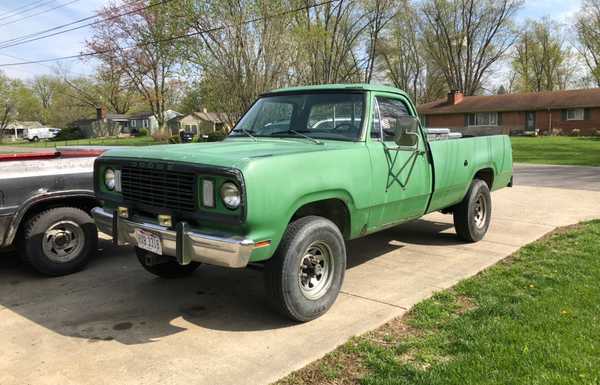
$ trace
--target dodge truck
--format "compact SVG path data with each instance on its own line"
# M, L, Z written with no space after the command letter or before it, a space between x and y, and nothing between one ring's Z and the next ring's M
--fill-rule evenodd
M455 135L429 135L420 124L415 106L404 91L386 86L348 84L298 87L275 90L261 95L222 142L109 150L95 161L95 192L102 205L91 211L100 230L112 235L114 243L134 245L139 262L148 271L160 277L171 278L189 275L202 263L235 268L260 265L264 270L267 296L276 310L296 321L309 321L325 313L335 301L343 281L346 267L346 242L420 217L434 211L452 212L457 236L468 243L483 239L490 223L492 205L490 192L512 184L512 156L509 138L505 136L462 137Z

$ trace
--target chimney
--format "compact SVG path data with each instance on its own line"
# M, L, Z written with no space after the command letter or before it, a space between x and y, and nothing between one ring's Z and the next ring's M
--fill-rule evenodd
M462 92L457 90L452 90L448 93L447 98L447 104L450 105L455 105L461 103L464 98L464 96Z
M203 111L203 113L206 113L204 114L208 113L207 107L206 109L204 106Z
M96 120L99 121L103 121L106 119L107 115L107 109L105 106L101 106L96 108Z

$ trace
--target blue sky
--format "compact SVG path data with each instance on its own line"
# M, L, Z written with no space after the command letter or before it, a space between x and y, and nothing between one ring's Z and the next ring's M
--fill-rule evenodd
M27 34L46 29L92 15L108 1L106 0L0 0L0 42ZM84 42L90 33L89 29L82 29L54 37L10 48L0 49L0 63L18 62L22 59L33 60L73 55L82 52ZM581 0L526 0L524 5L518 14L517 20L538 19L547 16L562 23L568 24L581 5ZM24 79L30 78L38 74L53 72L54 64L41 65L37 64L23 66L1 68L7 75ZM69 60L60 64L72 73L85 74L91 73L93 68L90 64ZM9 17L7 12L31 3L38 3L41 7L29 12ZM13 23L18 19L61 5L66 5L58 9Z

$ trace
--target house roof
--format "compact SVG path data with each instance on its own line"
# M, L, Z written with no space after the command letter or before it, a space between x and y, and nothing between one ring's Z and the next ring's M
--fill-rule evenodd
M417 108L420 114L427 115L446 114L476 112L491 112L540 110L570 108L577 108L600 107L600 88L594 89L586 89L555 91L525 93L484 96L465 96L463 100L457 104L453 105L449 105L446 99L439 100L421 105Z
M200 111L202 112L193 112L189 115L191 115L198 119L214 123L222 123L226 122L226 115L223 113L211 112L206 112Z

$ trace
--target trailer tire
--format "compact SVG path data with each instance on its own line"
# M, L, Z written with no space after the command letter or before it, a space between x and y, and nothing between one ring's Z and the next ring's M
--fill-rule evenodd
M57 207L42 212L28 219L24 226L23 233L19 240L19 253L22 259L40 273L50 276L58 276L70 274L83 269L97 250L98 235L96 226L89 214L79 208L71 207Z
M344 278L346 266L346 251L343 237L338 227L328 219L317 216L305 216L289 224L285 233L274 256L265 263L265 283L267 295L272 306L279 312L295 321L304 322L312 320L324 314L334 303L339 293Z
M459 238L468 242L476 242L481 240L487 232L491 219L491 211L492 207L490 191L487 185L483 180L474 179L464 199L454 208L453 213L454 224L456 232Z

